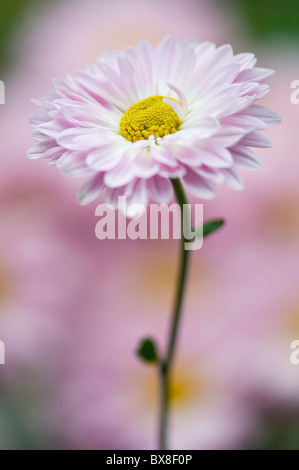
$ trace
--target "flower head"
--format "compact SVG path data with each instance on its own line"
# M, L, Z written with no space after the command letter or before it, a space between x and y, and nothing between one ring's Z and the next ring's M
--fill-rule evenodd
M125 195L130 202L147 203L149 196L158 202L168 202L173 195L169 178L181 178L187 190L199 198L213 198L216 192L215 183L223 183L234 189L242 189L242 181L237 167L257 169L261 166L260 160L249 147L268 147L272 145L267 137L259 132L269 126L280 122L280 117L273 111L253 103L269 91L269 86L260 83L273 74L272 70L255 67L256 60L253 54L247 53L234 55L231 46L227 45L217 48L214 44L193 39L183 42L172 36L164 38L156 50L144 40L134 49L130 48L125 51L109 51L101 55L95 64L64 78L53 80L54 91L45 94L39 103L45 110L33 116L31 121L34 127L33 137L38 143L27 152L30 158L48 158L50 163L69 176L88 177L77 197L82 205L91 202L106 188L106 201L116 206L119 195Z

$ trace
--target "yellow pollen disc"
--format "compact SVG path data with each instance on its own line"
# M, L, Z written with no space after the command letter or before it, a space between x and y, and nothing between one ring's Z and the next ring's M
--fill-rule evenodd
M180 124L180 121L178 116L171 106L163 101L164 96L155 95L141 101L131 106L124 114L120 121L121 135L131 142L148 139L150 135L157 137L163 137L176 132Z

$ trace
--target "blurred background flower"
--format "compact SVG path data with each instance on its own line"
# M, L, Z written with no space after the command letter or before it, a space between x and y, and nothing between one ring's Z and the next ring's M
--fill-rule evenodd
M274 142L274 149L260 151L265 168L259 173L243 172L247 190L237 193L223 187L215 200L203 203L205 218L220 216L228 220L225 229L205 241L203 249L194 253L173 386L170 442L173 448L216 449L278 449L299 448L299 376L297 368L290 363L290 342L299 338L299 237L297 131L299 107L290 103L290 82L298 78L295 50L298 40L299 7L292 1L258 1L154 0L150 3L143 0L66 0L40 3L33 0L4 2L0 0L0 44L1 78L6 84L6 104L0 107L1 155L0 192L0 338L6 345L6 366L0 366L0 449L90 449L156 448L158 402L155 371L139 362L135 354L139 340L146 335L155 336L162 350L165 343L178 260L176 243L165 241L98 241L94 234L96 204L83 208L76 206L75 197L80 182L65 178L42 162L29 162L25 156L31 142L28 117L35 109L30 100L50 88L52 76L61 76L94 61L105 49L135 46L143 37L156 45L165 34L174 33L182 39L194 35L220 44L230 42L236 53L246 49L257 54L261 66L275 68L276 76L271 80L272 90L263 102L283 116L283 123L267 132Z

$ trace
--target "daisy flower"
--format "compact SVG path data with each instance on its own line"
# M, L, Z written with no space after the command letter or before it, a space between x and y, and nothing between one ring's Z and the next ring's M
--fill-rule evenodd
M252 53L234 54L230 44L218 48L211 42L201 42L193 38L183 42L173 36L167 36L155 50L147 41L140 42L136 49L129 48L125 51L114 50L103 53L95 64L62 78L53 79L54 90L45 94L38 103L44 111L34 115L30 121L34 127L33 138L38 142L28 152L29 158L47 158L50 165L55 165L66 175L87 178L78 195L78 200L82 205L93 201L105 189L107 202L117 207L118 196L125 195L129 204L138 202L146 205L150 197L158 203L167 203L172 197L172 186L169 180L180 178L188 191L197 197L209 199L214 197L217 183L223 183L235 190L243 189L238 167L257 169L261 167L261 162L249 147L268 147L272 144L267 137L259 132L269 126L280 122L280 117L272 111L254 103L269 91L268 85L260 83L273 74L272 70L255 67L256 59Z

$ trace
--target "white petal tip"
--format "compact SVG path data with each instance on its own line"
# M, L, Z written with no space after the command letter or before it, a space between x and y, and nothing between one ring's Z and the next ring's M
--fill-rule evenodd
M33 159L31 160L39 159L39 157L33 154L26 153L28 154L26 155L28 159Z
M163 102L169 105L178 116L181 123L183 120L185 115L184 114L182 106L177 102L169 98L163 98Z
M79 193L77 196L77 201L80 205L84 206L88 204L90 202L87 196L88 195L82 194Z

